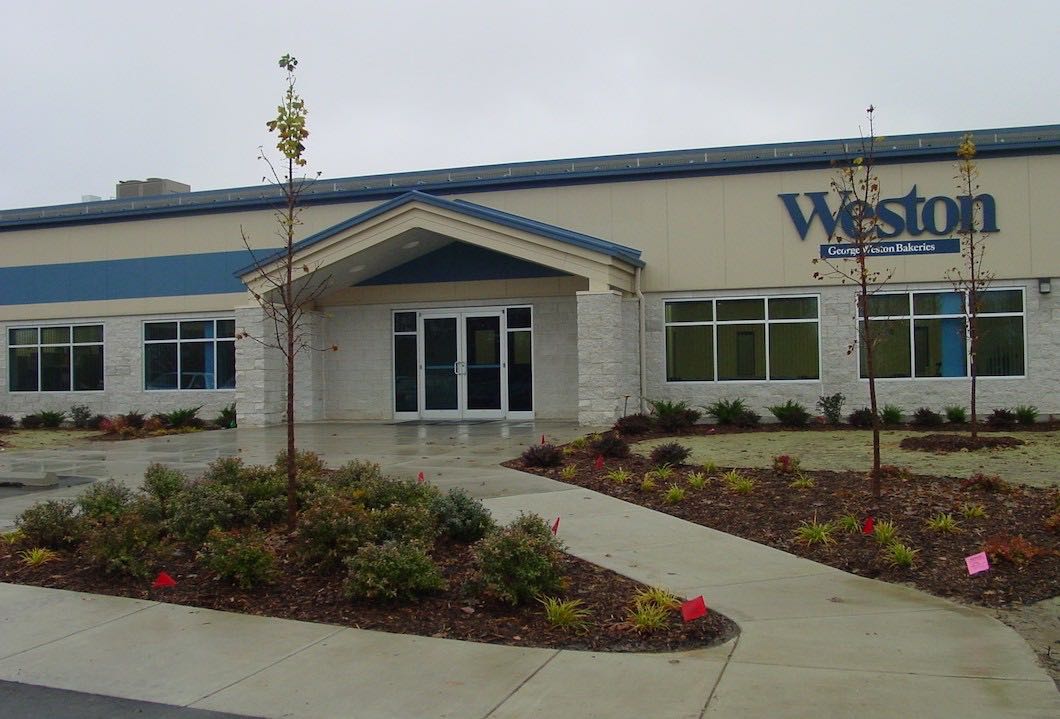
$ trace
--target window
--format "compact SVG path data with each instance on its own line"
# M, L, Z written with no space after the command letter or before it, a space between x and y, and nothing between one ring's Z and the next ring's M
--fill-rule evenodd
M144 386L146 390L207 390L235 388L235 323L233 319L178 320L144 323Z
M16 392L100 391L104 389L103 354L103 324L13 328L8 330L9 360L9 391Z
M394 342L395 412L416 412L418 408L417 316L415 312L395 312L393 316Z
M879 294L869 297L869 308L876 345L874 359L877 378L947 378L968 376L970 349L966 336L967 300L965 292L941 291ZM980 296L978 318L979 333L978 376L1019 376L1024 375L1023 290L987 290ZM866 352L862 341L859 350L861 378L867 377ZM860 329L864 332L864 319L859 319ZM859 308L859 318L864 317Z
M666 373L668 382L795 380L819 379L818 300L815 296L678 300L665 302Z
M508 388L508 411L533 411L532 335L532 307L512 307L506 309Z

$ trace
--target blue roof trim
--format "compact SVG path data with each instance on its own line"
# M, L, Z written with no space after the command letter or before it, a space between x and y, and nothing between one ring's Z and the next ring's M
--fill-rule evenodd
M637 267L643 267L645 263L640 259L641 251L605 240L462 200L449 200L418 191L411 191L305 238L293 245L296 253L392 210L413 202L418 202L480 219L484 219L508 227L601 253L624 261ZM260 258L260 262L248 265L234 272L237 277L242 277L253 271L258 264L268 264L284 257L284 252L280 251Z
M389 199L414 189L443 195L467 191L481 192L527 186L542 187L589 183L652 179L661 177L713 175L819 167L857 156L860 138L839 139L667 151L489 165L321 180L312 183L303 199L305 205ZM81 223L97 223L272 208L282 203L274 186L250 186L152 197L5 210L0 210L0 231ZM969 130L975 136L980 157L1059 153L1060 149L1060 124ZM964 131L887 136L876 151L879 163L918 162L954 158L956 147Z

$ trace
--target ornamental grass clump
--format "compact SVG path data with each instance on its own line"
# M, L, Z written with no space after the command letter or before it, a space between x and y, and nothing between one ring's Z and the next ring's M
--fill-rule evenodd
M702 490L708 484L708 480L704 473L700 472L691 472L687 478L687 483L690 488L697 490Z
M675 484L671 484L664 494L664 501L668 504L677 504L681 502L685 499L686 493L685 489Z
M514 605L522 604L538 596L554 594L562 588L562 545L542 518L535 514L524 514L506 526L496 529L474 545L473 550L480 580L485 588L495 596Z
M893 566L901 568L911 568L914 564L920 550L912 548L905 544L896 541L887 545L884 550L886 561Z
M985 518L987 514L985 507L981 504L969 503L963 503L958 510L965 519L978 519Z
M1025 426L1031 426L1036 423L1039 412L1036 406L1020 405L1015 408L1014 413L1019 424Z
M607 472L605 476L607 480L616 484L625 484L630 478L630 472L624 468L617 468Z
M856 515L848 513L837 518L833 523L836 529L849 533L859 533L862 529L862 523Z
M836 543L835 539L832 535L835 529L832 523L828 522L818 522L816 517L811 521L802 521L796 531L796 542L808 546L815 544L820 544L827 545Z
M572 463L564 466L560 472L560 477L566 481L571 481L577 476L577 465Z
M546 618L549 624L557 628L579 632L588 630L591 613L584 605L584 601L578 599L564 600L554 597L545 596L536 598L544 608Z
M44 547L37 547L21 551L17 554L24 566L31 567L38 567L57 560L60 556L55 550Z
M948 513L939 513L927 520L926 527L932 531L944 533L954 533L960 531L959 525L953 515Z
M656 587L651 587L637 592L634 596L627 617L627 624L637 632L649 632L663 628L670 622L673 613L680 605L678 599L667 590Z
M809 489L815 487L815 481L813 478L798 472L795 479L790 482L788 486L794 489Z
M740 494L748 494L753 491L757 483L753 478L742 475L738 470L734 469L724 474L722 478L731 490Z
M897 526L894 522L886 520L879 520L874 523L873 532L873 537L877 543L885 546L894 543L898 538L898 531Z
M902 423L903 419L903 408L899 406L891 404L885 404L880 413L881 420L884 424L891 425L897 425Z
M66 417L66 413L62 411L41 411L39 415L41 419L41 423L43 427L53 429L61 426Z

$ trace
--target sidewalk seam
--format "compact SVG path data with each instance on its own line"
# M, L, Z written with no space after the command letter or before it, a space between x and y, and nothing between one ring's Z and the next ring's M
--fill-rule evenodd
M726 671L739 644L742 635L737 635L732 647L726 658L725 662L715 681L699 715L699 719L703 719Z
M32 651L69 638L84 632L104 626L110 623L124 619L146 610L159 606L162 602L154 601L148 605L139 608L133 611L70 633L61 637L24 649L9 655L0 656L0 661L4 661L18 656L24 653Z
M346 630L350 629L350 627L337 627L334 631L296 649L268 664L228 684L195 699L185 704L185 707L191 708L196 704L216 695L273 667L280 663L317 645ZM215 709L211 711L229 711Z
M482 719L487 719L491 716L513 696L520 690L564 650L556 650L551 656L532 672L499 702L484 715Z
M860 669L847 667L822 666L803 664L780 663L748 660L739 660L737 663L755 666L774 667L783 667L824 671L851 672L905 676L966 679L973 680L1053 684L1052 679L1046 675L1041 678L1006 677L960 674L951 674L911 671L900 671L875 668L871 669Z

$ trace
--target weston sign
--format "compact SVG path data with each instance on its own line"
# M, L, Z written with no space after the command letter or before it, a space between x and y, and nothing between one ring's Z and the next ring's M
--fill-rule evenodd
M865 207L866 212L879 218L878 237L886 239L905 235L916 237L926 233L935 236L951 235L955 231L969 229L977 205L981 219L978 229L983 232L998 232L995 198L989 194L953 197L939 196L928 198L919 195L916 184L905 196L881 199L874 207ZM849 238L856 232L851 212L856 208L856 201L847 202L843 212L836 215L839 204L839 195L835 196L836 210L829 205L830 191L801 193L785 193L779 195L801 239L805 240L815 222L819 224L828 238L834 236L838 226ZM809 199L808 216L804 211L807 202L798 200L802 195Z

